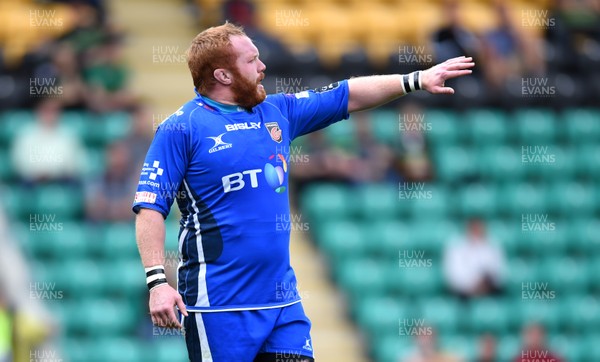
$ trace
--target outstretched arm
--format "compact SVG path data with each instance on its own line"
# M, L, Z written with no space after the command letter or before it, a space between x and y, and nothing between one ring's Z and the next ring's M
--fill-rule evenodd
M349 91L348 112L350 113L376 107L389 102L408 93L404 85L403 75L397 74L392 75L381 75L352 78L348 80ZM449 79L473 73L471 69L474 65L472 57L461 57L453 58L420 72L420 88L434 94L454 94L454 89L445 86L444 82ZM418 79L414 79L415 84L407 84L409 87L413 85L418 85Z

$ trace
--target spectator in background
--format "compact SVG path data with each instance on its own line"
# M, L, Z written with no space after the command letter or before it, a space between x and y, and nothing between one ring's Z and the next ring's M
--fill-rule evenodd
M60 125L59 120L61 112L61 104L57 99L47 98L40 103L36 111L36 121L31 125L20 129L12 145L11 154L13 165L18 176L23 182L30 185L45 182L77 183L80 178L84 159L84 149L76 135Z
M133 176L133 169L128 147L124 142L117 142L110 145L107 150L107 164L104 175L87 185L86 194L86 214L88 219L92 221L132 221L133 217L128 206L131 202L130 196L134 191L137 185Z
M498 294L502 292L502 286L505 269L505 259L503 253L492 240L487 237L484 223L478 219L470 219L468 223L466 235L449 241L444 252L443 265L445 277L451 292L464 300L474 297Z
M508 5L498 0L495 4L495 8L500 25L495 29L483 35L482 40L482 60L484 76L488 86L497 91L502 91L506 85L507 74L515 78L521 78L528 75L533 76L545 73L545 64L542 57L542 47L538 40L533 38L514 25L510 15L510 11Z
M435 63L441 60L463 55L474 57L476 62L480 52L480 46L479 41L475 35L461 25L459 1L455 0L446 0L444 7L444 13L448 21L447 25L441 28L433 34L432 41L436 58Z
M400 143L398 151L400 155L400 162L395 165L403 179L414 182L420 182L432 180L433 175L433 168L427 152L427 148L424 131L427 131L427 124L423 123L424 113L420 106L415 103L405 103L400 112L401 116L399 121L400 135Z
M269 64L269 70L275 74L279 72L289 70L290 62L292 58L288 49L283 45L279 39L268 34L260 29L257 25L255 5L251 1L245 0L226 0L223 5L224 20L227 20L243 27L245 32L257 47L260 51L260 57L265 64Z
M497 344L496 340L494 336L490 334L483 334L479 340L479 348L478 355L475 362L495 362L498 360L497 355Z
M124 110L131 107L135 104L135 99L133 95L127 87L129 72L123 61L122 53L122 49L119 38L115 35L111 35L106 38L102 45L95 48L87 52L86 59L83 70L83 78L89 88L90 98L89 107L94 110L100 112L107 112L111 111Z
M562 362L562 359L557 356L551 351L549 349L546 345L544 328L538 324L530 324L524 328L522 336L523 340L523 344L520 353L514 358L514 362L526 362L530 361L543 362Z
M376 182L391 179L398 181L398 175L393 173L392 166L395 162L395 156L390 147L376 140L373 135L371 129L371 120L366 112L354 114L353 116L356 127L355 137L357 146L357 156L352 163L352 171L349 175L352 181L363 182Z
M77 59L77 55L70 44L64 42L57 44L53 51L52 58L50 65L50 73L49 78L57 79L62 89L61 100L66 108L85 108L87 101L86 97L88 92L81 76L80 68Z
M406 362L459 362L465 360L449 352L443 351L440 348L438 344L436 332L431 329L429 329L431 333L418 333L415 337L415 346L414 351L410 353L403 361Z
M123 141L123 142L127 147L131 160L130 164L141 167L145 158L146 152L153 138L153 135L159 124L160 123L152 123L151 121L153 117L148 106L140 103L132 109L132 123L130 131ZM135 168L136 177L139 170Z

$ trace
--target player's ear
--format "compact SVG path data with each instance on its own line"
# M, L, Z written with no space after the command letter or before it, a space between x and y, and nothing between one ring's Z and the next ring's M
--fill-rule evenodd
M232 83L232 75L228 70L221 68L219 68L214 70L213 75L217 81L225 85L228 85Z

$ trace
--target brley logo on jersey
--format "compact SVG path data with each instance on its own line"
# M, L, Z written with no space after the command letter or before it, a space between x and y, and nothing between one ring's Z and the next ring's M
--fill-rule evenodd
M208 137L206 138L212 139L215 143L213 147L208 150L209 153L212 153L233 147L231 146L233 145L222 140L222 137L227 133L223 133L215 137Z
M256 129L260 129L261 125L261 122L243 122L245 123L226 124L225 127L227 131L248 130Z

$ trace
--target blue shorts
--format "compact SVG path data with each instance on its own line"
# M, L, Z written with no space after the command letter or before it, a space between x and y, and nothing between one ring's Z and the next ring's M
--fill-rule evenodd
M310 335L311 322L305 314L302 306L300 302L288 306L277 308L245 311L189 313L187 317L182 318L189 358L193 362L253 362L257 355L263 353L272 353L282 360L290 360L302 356L313 357L312 343Z

